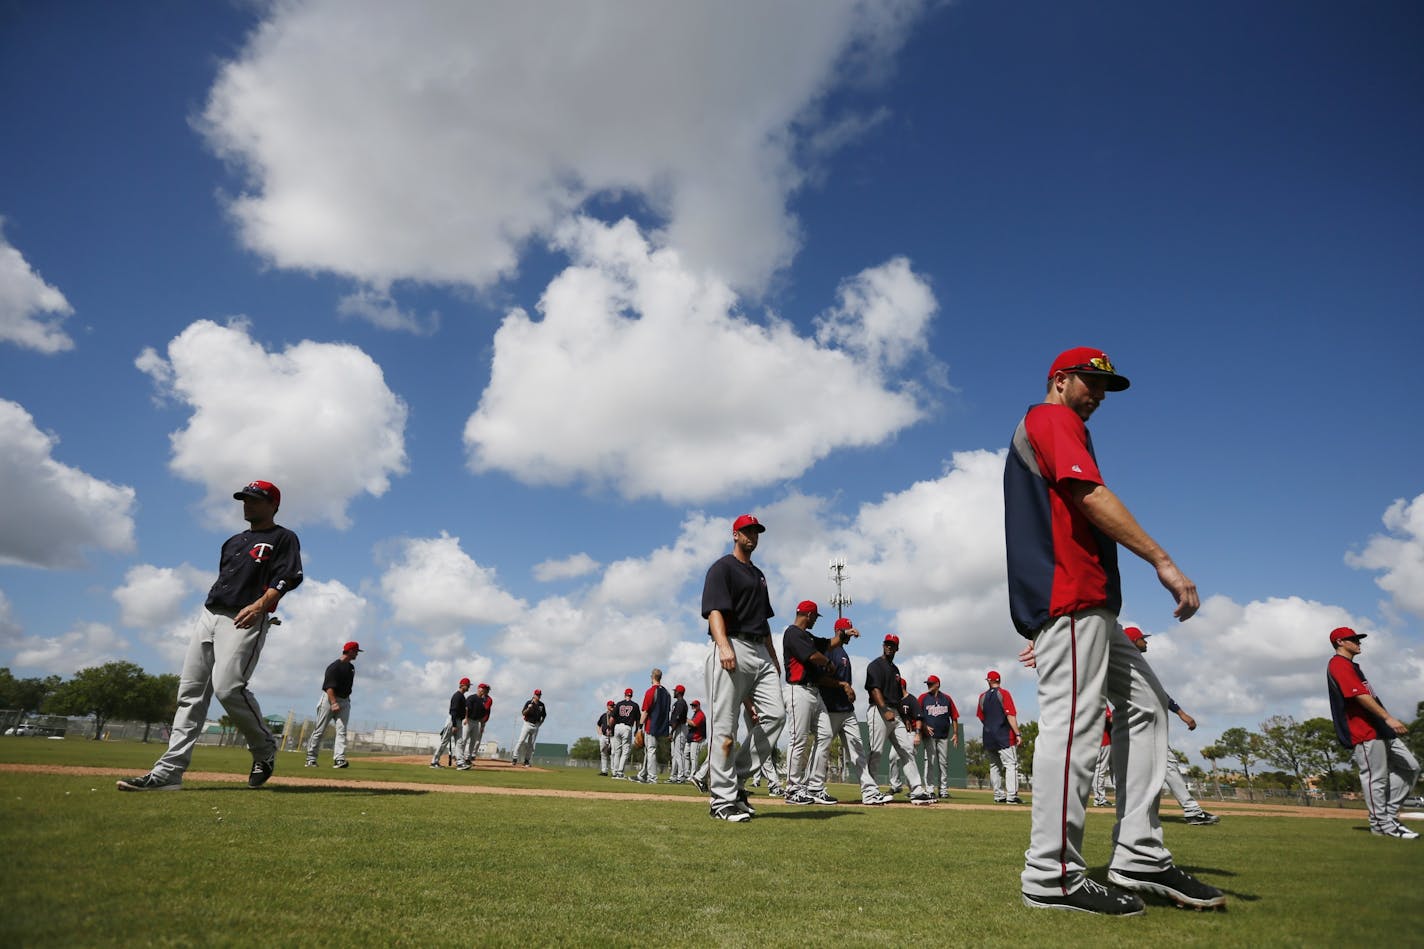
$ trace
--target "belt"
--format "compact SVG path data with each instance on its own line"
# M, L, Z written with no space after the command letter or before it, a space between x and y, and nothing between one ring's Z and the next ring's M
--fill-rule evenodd
M767 634L755 634L736 632L727 632L728 637L758 644L762 644L768 637Z

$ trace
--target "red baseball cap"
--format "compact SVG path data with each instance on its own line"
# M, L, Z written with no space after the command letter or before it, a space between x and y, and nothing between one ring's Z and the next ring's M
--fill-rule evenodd
M467 686L471 684L471 681L467 676L459 681L459 685L463 686Z
M542 693L540 689L535 689L533 693L535 695L541 695Z
M270 482L262 480L256 480L249 483L232 495L235 500L241 500L246 497L272 501L274 505L280 506L281 492L275 485Z
M632 695L635 691L631 688L625 688L624 693L626 695Z
M926 680L926 684L940 684L940 679L935 675L929 675Z
M1124 631L1128 638L1135 643L1148 638L1148 634L1145 634L1140 628L1133 626L1124 627Z
M342 651L344 653L359 653L362 651L359 646L359 643L355 641L349 641L344 644Z
M615 704L612 700L608 700L606 704L608 708L609 707L613 707Z
M814 601L806 600L800 602L796 609L796 614L820 615L817 604Z
M1001 675L996 671L990 670L987 675L987 680L992 681L1001 681Z
M700 707L700 700L698 700L694 699L690 704L693 706L697 706Z
M490 692L491 687L485 683L481 683L476 687L479 689L483 689Z
M834 623L834 629L837 631L842 631L853 628L853 622L848 618L841 617Z
M1339 642L1346 639L1360 639L1367 638L1367 634L1361 634L1356 632L1351 628L1342 626L1331 631L1329 638L1332 645L1338 645Z
M681 693L685 693L685 686L679 684L674 687L674 692Z
M1060 372L1067 372L1104 378L1107 391L1121 391L1129 388L1130 382L1127 378L1117 373L1110 359L1103 351L1090 347L1078 347L1061 352L1054 361L1048 374L1049 380Z
M764 532L766 529L753 514L743 514L734 520L733 531L745 531Z
M887 634L882 643L892 643L898 647L901 642L897 634Z

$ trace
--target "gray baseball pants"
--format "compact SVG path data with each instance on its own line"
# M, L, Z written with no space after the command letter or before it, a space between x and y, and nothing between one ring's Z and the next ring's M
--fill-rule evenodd
M1363 796L1369 810L1369 821L1372 831L1384 832L1391 830L1399 824L1398 815L1404 798L1409 795L1420 774L1420 766L1404 742L1397 738L1377 739L1361 742L1353 750L1353 757L1359 772Z
M344 762L351 703L349 698L338 698L339 711L333 712L330 706L330 699L323 693L317 708L315 726L306 746L306 760L313 763L317 760L321 742L328 724L334 723L335 731L333 754L334 763Z
M711 709L708 718L708 739L710 760L709 787L711 804L734 803L746 779L770 761L785 720L785 712L778 671L765 643L730 637L729 642L736 658L736 669L730 672L722 668L715 642L711 642L705 666L705 684ZM750 729L745 741L737 747L738 719L748 698L757 710L760 724Z
M824 792L829 760L829 751L832 735L830 717L818 688L808 684L791 684L788 708L788 721L790 732L787 754L787 770L785 791L788 796L796 789L810 793Z

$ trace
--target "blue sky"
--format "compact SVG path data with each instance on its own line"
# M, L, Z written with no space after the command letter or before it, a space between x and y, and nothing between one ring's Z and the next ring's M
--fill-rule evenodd
M1058 350L1100 345L1133 380L1091 423L1107 480L1202 589L1205 609L1181 626L1147 566L1126 562L1124 618L1158 636L1150 655L1168 687L1202 725L1173 743L1193 751L1231 725L1324 713L1325 633L1342 622L1370 632L1362 662L1388 705L1406 717L1424 696L1424 454L1410 407L1424 301L1424 13L1410 3L896 3L884 4L554 5L519 11L459 4L8 4L0 21L0 464L11 501L0 513L0 663L31 676L127 657L154 673L175 670L223 538L242 526L230 491L259 476L283 487L282 521L301 533L309 581L287 601L253 686L268 712L314 708L321 670L348 637L363 641L354 713L361 724L431 729L460 675L493 684L498 738L534 686L550 704L550 739L587 735L603 701L661 666L698 696L706 640L696 608L704 568L727 548L731 518L752 510L771 526L759 554L782 619L801 598L829 601L828 558L846 556L860 669L886 631L902 634L907 675L939 674L963 708L997 667L1028 718L1037 714L1003 594L1001 450Z

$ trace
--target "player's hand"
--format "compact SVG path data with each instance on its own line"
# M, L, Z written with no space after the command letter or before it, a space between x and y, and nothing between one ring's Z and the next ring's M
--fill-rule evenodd
M893 722L895 719L895 714L893 710L887 708L882 710L882 713L886 722Z
M339 703L332 703L330 707L332 712L340 712L340 707Z
M1178 713L1181 719L1187 726L1189 730L1195 730L1197 724L1194 718L1186 712L1182 711Z
M234 627L241 629L246 629L252 627L266 611L262 607L262 601L260 600L240 610L233 619Z
M1157 567L1158 580L1172 594L1177 605L1172 614L1180 621L1185 621L1195 614L1201 605L1196 585L1180 571L1172 561L1168 560Z
M850 683L842 683L842 686L848 701L854 704L856 697L855 691Z
M717 648L720 665L725 671L732 672L736 671L737 665L736 654L730 644L724 645L719 644Z
M1036 661L1035 644L1031 640L1018 655L1017 658L1020 663L1027 668L1032 669L1036 669Z
M950 736L951 744L956 747L959 745L959 741L957 731L952 731Z
M1397 734L1402 736L1408 733L1408 727L1398 719L1391 716L1385 716L1385 724Z

